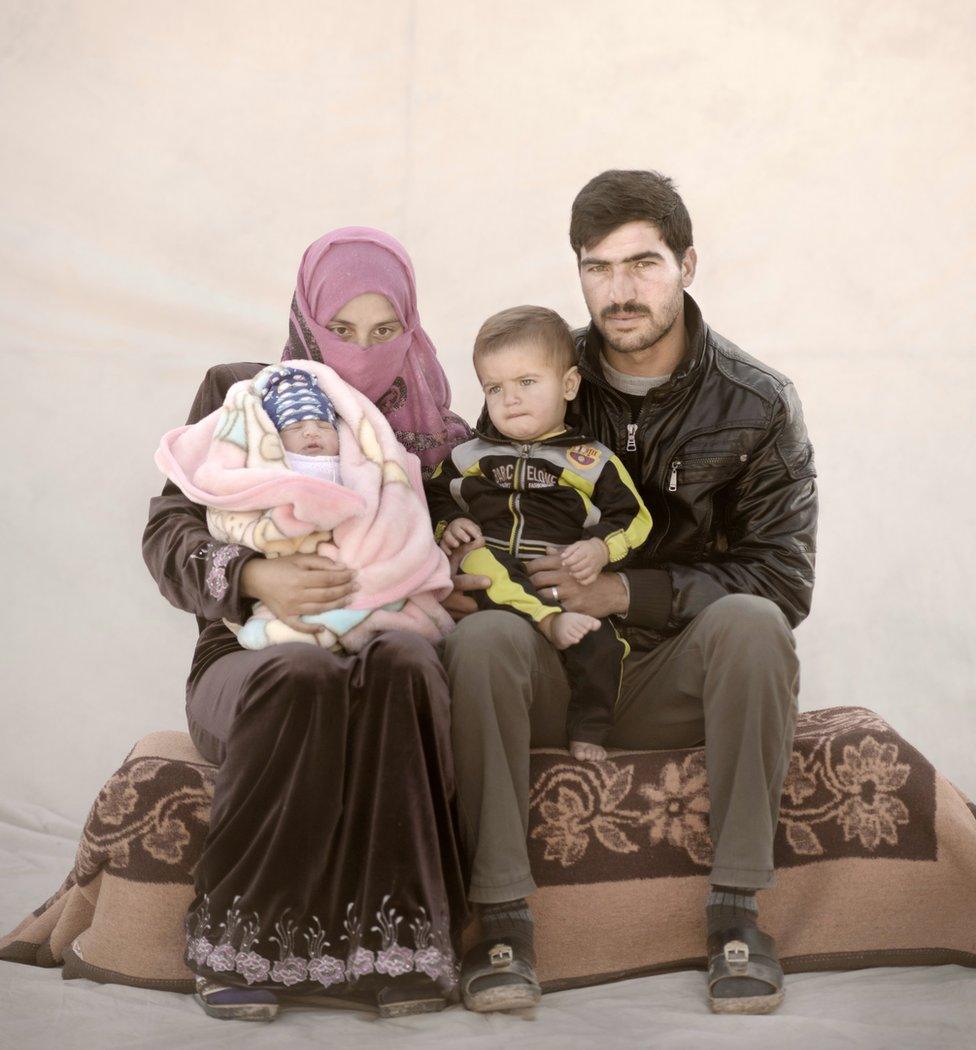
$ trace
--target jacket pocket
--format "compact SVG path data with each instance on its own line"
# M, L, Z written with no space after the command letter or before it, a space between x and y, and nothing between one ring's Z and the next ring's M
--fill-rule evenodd
M749 457L745 452L720 451L702 451L677 454L670 463L666 489L672 493L677 492L681 485L711 485L723 484L744 467Z
M723 487L729 484L747 465L750 455L741 449L681 449L670 462L666 488L671 499L669 506L675 527L671 536L670 555L676 561L689 563L708 559L717 548L718 538L714 533L716 502Z
M817 476L812 445L808 442L777 442L776 447L778 453L791 477L795 480Z

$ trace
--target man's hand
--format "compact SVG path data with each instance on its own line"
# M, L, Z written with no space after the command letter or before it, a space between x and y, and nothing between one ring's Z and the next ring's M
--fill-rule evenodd
M459 572L460 563L469 551L484 546L484 541L479 532L478 539L457 547L450 553L449 559L454 589L441 603L456 622L479 609L477 603L468 592L487 589L492 582L488 577L463 573Z
M463 545L465 552L484 546L483 534L478 524L471 520L463 517L452 520L444 529L440 542L440 547L446 554L450 555Z
M626 614L628 607L628 597L625 585L616 572L600 573L594 582L588 585L580 584L565 566L559 552L549 547L547 556L529 560L526 565L531 581L544 600L552 598L568 611L580 612L597 618Z
M578 583L588 585L595 581L603 568L609 561L609 550L606 543L600 538L595 537L573 543L563 551L561 556L563 565Z
M349 597L355 590L355 572L328 558L317 555L299 554L272 559L262 557L251 559L242 570L241 583L244 596L262 601L276 617L299 632L314 634L323 630L322 625L306 623L299 618L303 615L312 615L345 606Z

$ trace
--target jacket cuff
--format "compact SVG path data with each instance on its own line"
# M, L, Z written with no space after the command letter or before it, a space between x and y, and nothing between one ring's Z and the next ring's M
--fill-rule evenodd
M636 569L623 571L629 585L630 603L626 618L627 625L661 630L665 628L671 617L673 590L670 575L666 570L656 569Z

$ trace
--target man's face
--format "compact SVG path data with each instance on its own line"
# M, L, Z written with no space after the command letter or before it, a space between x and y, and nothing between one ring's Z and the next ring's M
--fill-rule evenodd
M693 280L696 262L694 248L689 248L683 260L678 261L653 224L635 220L618 227L600 241L583 248L579 264L583 294L593 321L609 347L621 354L634 354L648 349L669 333L682 312L683 291Z
M337 454L339 445L337 432L332 424L323 420L305 420L291 424L280 431L280 438L285 449L290 452L308 456L324 456Z

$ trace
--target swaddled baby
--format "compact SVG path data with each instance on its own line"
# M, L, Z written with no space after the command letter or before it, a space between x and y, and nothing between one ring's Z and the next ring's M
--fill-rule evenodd
M297 631L259 602L244 625L228 624L243 647L253 649L284 642L298 642L357 652L373 634L386 630L411 630L436 642L454 626L439 602L451 589L448 561L434 541L420 483L418 462L400 445L380 410L323 364L271 365L252 379L235 383L227 393L223 408L193 425L166 433L155 456L158 467L191 499L207 507L207 524L212 536L221 543L244 544L272 557L315 552L356 569L359 588L347 607L302 616L303 621L325 628L314 635Z
M341 484L339 461L339 441L334 406L311 374L296 368L282 368L272 375L262 399L262 406L278 432L284 449L284 460L288 468L304 475L335 483Z

